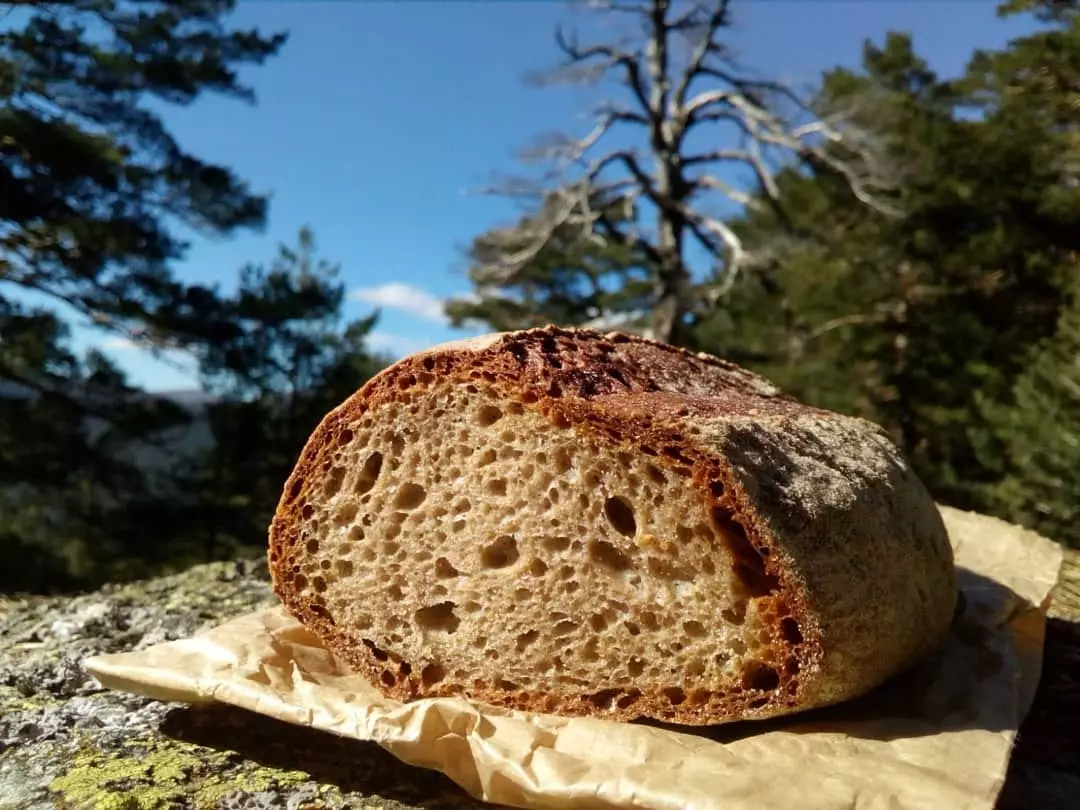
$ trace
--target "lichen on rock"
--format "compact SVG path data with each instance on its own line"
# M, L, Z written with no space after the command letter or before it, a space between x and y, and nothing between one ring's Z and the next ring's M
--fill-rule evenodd
M209 564L172 576L107 588L73 597L0 598L0 810L43 810L50 807L77 810L246 810L340 808L482 807L441 774L405 765L375 745L332 736L220 704L190 706L161 702L101 688L83 669L82 660L91 655L141 649L165 641L182 638L236 616L275 603L262 560Z

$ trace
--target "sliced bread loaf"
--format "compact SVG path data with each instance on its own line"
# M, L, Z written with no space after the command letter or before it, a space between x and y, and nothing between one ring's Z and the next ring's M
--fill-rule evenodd
M933 500L883 431L872 423L808 407L732 363L628 335L546 328L451 343L405 358L378 375L325 418L308 441L287 484L270 531L269 558L276 592L287 609L342 658L396 699L457 695L510 708L624 720L645 717L692 725L770 717L841 701L862 694L934 650L948 631L957 598L951 547Z

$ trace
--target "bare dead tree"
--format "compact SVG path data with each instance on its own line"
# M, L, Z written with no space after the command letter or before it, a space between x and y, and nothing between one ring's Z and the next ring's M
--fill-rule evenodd
M718 37L730 21L730 0L696 0L679 4L665 0L590 0L585 7L606 15L622 15L639 25L639 32L622 41L585 45L574 35L558 29L555 41L564 58L554 70L536 78L539 84L590 84L613 78L625 92L627 103L605 100L593 109L593 128L583 137L553 136L525 157L546 162L550 168L539 181L516 181L493 186L487 192L515 196L535 204L540 213L502 232L509 250L474 272L481 285L511 282L558 230L576 226L584 236L633 247L646 257L654 269L653 306L644 331L661 340L677 342L686 314L716 305L741 269L757 259L722 217L712 212L721 198L743 206L767 206L784 217L776 176L783 166L799 162L840 175L857 199L879 212L890 214L888 174L876 157L875 140L852 123L851 111L822 113L784 83L749 76ZM695 241L717 260L715 281L702 290L693 289L686 256L688 246ZM603 209L612 200L652 209L653 226L644 229L641 216L617 223ZM725 180L720 173L732 166L749 169L758 187L748 192ZM619 147L608 144L619 127L634 131L641 146ZM688 139L692 133L703 133L715 146L693 150ZM489 234L497 244L500 230Z

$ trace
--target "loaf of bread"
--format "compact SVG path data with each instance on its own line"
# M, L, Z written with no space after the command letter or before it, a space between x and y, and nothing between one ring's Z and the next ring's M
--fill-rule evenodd
M777 716L860 696L935 650L948 631L958 598L951 547L936 505L885 433L869 422L808 407L732 363L628 335L548 327L451 343L399 360L325 417L303 449L271 525L269 559L276 593L288 610L345 661L396 700L456 695L486 704L539 712L703 724Z

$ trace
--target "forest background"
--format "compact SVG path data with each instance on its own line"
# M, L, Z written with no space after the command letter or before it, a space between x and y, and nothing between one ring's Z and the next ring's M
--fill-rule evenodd
M361 239L424 243L454 208L479 198L492 221L454 249L453 295L412 288L390 267L346 268L322 253L311 221L267 256L249 256L222 277L221 260L266 226L279 199L254 188L236 169L197 154L168 123L172 110L219 104L250 112L257 102L248 80L288 52L289 32L239 25L246 5L226 0L63 0L0 5L0 592L71 591L261 551L277 496L300 447L320 417L413 343L389 340L379 325L394 306L421 312L449 335L557 323L631 330L742 362L809 402L876 420L890 432L939 502L1019 522L1075 547L1080 541L1080 1L1022 0L967 4L1014 33L999 46L974 48L955 75L938 75L905 30L865 31L858 65L827 66L809 81L790 83L766 64L747 64L732 42L753 27L791 25L764 0L629 0L547 5L554 24L543 59L553 70L505 80L497 106L508 117L564 84L583 115L548 121L509 172L497 159L473 196L438 204L412 197L416 220L400 233L366 227L360 213L340 211ZM468 86L452 97L347 94L348 76L334 85L334 107L297 112L293 133L333 126L342 107L389 142L409 136L406 160L435 176L453 159L453 138L483 139L488 124L462 128L462 110L478 99ZM501 31L484 58L508 59L518 46L506 21L526 11L491 3ZM314 161L299 138L286 144L289 170L302 174ZM417 21L466 5L403 3ZM146 368L174 369L185 390L163 390ZM924 2L924 14L948 30L947 3ZM403 30L393 47L418 57L426 47ZM341 155L342 165L387 163L378 153ZM334 173L322 173L318 195L335 198ZM360 23L381 4L357 4L347 12ZM383 205L395 189L376 186L368 204ZM323 76L295 73L317 95Z

